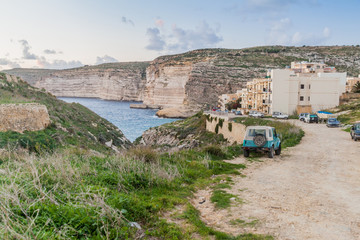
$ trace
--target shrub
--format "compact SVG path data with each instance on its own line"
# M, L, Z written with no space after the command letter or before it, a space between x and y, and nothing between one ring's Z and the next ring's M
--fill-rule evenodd
M216 124L215 129L215 133L218 134L219 128L219 124Z
M230 121L228 124L228 129L231 133L232 131L232 123Z
M219 119L219 123L218 123L221 128L223 127L223 125L224 119L220 118Z
M226 155L220 147L215 145L210 145L212 146L208 146L204 148L204 152L209 154L215 156L215 157L226 158Z
M150 147L137 147L130 149L127 154L130 157L136 160L139 160L148 163L154 163L158 162L158 153L155 151Z

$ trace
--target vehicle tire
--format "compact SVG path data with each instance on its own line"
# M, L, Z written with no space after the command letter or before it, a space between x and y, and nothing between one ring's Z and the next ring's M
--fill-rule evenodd
M266 138L265 136L261 134L257 134L253 139L254 144L259 147L260 147L264 146L266 142Z
M250 151L251 150L248 150L244 149L243 151L244 157L249 157Z
M274 149L275 148L271 147L268 153L268 157L271 158L275 157L274 156Z
M281 153L281 144L280 144L278 149L276 151L275 149L275 154L278 155L282 154Z

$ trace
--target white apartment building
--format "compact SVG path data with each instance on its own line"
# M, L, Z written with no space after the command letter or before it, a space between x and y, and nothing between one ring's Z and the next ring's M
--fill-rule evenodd
M338 73L332 68L326 67L330 71L324 72L325 66L324 68L320 65L319 71L316 71L317 68L313 68L314 70L303 72L298 69L277 69L271 71L272 87L272 99L271 112L278 111L288 114L307 112L313 112L328 108L331 108L339 105L339 97L345 92L346 80L346 73Z

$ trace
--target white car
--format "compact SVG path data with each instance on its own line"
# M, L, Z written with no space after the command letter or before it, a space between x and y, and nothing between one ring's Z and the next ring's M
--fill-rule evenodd
M260 118L264 117L264 114L260 112L256 111L250 111L249 114L249 116L256 117L262 117Z
M286 114L284 114L280 112L273 112L272 116L273 118L282 119L288 119L289 116Z

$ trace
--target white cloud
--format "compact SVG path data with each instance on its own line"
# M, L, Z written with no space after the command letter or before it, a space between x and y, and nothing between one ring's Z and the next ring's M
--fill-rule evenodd
M123 16L121 19L122 23L129 24L131 24L133 27L135 25L133 21L132 20L127 18Z
M146 35L148 38L149 42L147 46L145 48L149 50L161 51L165 49L164 48L166 44L165 42L160 35L160 30L157 28L148 28L146 34Z
M53 62L47 61L45 57L39 57L37 60L37 64L40 68L53 69L63 69L74 68L83 66L83 64L79 61L75 61L55 60L51 61Z
M146 35L147 35L149 39L149 44L145 47L150 50L162 51L163 50L170 53L185 51L202 48L207 48L214 47L224 39L218 34L220 28L218 25L215 29L211 27L204 21L198 26L193 29L184 29L173 24L170 35L162 35L159 28L148 28Z
M43 52L46 54L62 54L61 50L60 52L55 51L57 50L49 49L45 49Z
M106 55L102 56L104 57L97 57L96 59L96 63L94 63L98 65L99 64L114 62L119 62L118 60L110 56Z
M20 68L21 66L17 63L6 58L0 58L0 65L4 66L8 66L12 68Z
M21 43L23 50L22 48L23 54L23 58L26 59L33 60L37 59L37 56L35 54L31 53L30 52L31 47L29 45L27 40L23 39L24 40L19 40L20 44Z

